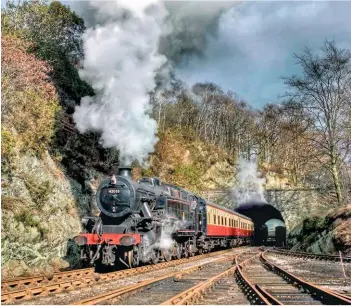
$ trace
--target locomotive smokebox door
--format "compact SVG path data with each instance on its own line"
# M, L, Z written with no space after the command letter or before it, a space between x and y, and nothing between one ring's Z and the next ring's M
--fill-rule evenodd
M129 166L122 166L118 168L118 175L127 177L132 178L132 168Z

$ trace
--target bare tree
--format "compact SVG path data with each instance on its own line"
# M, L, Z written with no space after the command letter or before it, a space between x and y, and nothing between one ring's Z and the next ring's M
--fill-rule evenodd
M306 48L302 54L294 55L303 69L303 76L293 76L285 79L285 83L290 87L291 91L289 95L299 102L306 111L313 119L313 127L315 132L311 138L318 149L319 154L316 156L321 164L326 167L331 174L335 190L338 203L342 203L343 199L340 177L340 169L350 152L350 109L351 67L351 53L347 50L337 48L334 42L326 41L322 49L322 55L315 55L310 49Z

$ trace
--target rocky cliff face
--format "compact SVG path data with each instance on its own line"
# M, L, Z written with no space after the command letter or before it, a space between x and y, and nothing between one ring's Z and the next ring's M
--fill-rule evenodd
M65 258L69 247L69 240L80 232L80 213L87 210L87 199L80 196L79 184L66 177L62 170L57 167L48 153L41 159L29 154L24 154L19 156L14 165L18 170L11 177L3 176L2 181L2 276L7 277L35 273L45 269L54 269L64 268L76 264L76 258Z
M60 163L60 156L54 152L52 142L57 126L57 118L61 113L61 109L54 85L48 77L50 69L47 64L26 51L28 46L17 38L5 36L2 40L2 125L1 129L2 143L1 149L2 161L1 199L2 209L2 277L5 278L51 271L77 265L77 251L70 240L80 232L80 217L84 214L90 213L92 209L92 198L93 186L89 187L90 181L86 184L77 182L68 176Z
M308 217L291 231L288 237L288 242L292 249L293 250L332 254L341 251L346 256L351 256L351 203L347 206L331 210L326 214L321 214L320 216Z

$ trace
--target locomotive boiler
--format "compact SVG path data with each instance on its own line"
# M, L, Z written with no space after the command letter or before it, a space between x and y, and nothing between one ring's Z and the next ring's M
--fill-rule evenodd
M81 247L81 259L90 264L94 264L97 271L127 267L135 267L141 264L156 263L160 260L166 261L177 258L192 256L196 253L208 252L214 249L222 247L231 247L245 243L250 243L253 232L253 224L251 219L230 210L209 202L191 192L180 187L162 182L157 178L143 178L137 181L132 180L130 167L120 167L117 174L103 181L97 190L96 199L100 213L99 217L84 217L82 221L84 232L75 238L76 243Z

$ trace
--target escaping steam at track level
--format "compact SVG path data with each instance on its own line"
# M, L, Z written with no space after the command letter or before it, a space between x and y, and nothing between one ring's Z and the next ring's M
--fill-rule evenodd
M88 82L93 88L96 96L82 98L80 106L75 107L74 119L80 132L95 131L101 132L101 141L104 148L115 147L120 150L120 157L126 164L135 159L141 162L145 160L149 153L153 152L156 141L157 123L149 116L150 106L148 93L155 88L155 73L166 61L166 57L158 53L159 40L162 32L161 25L167 13L162 3L157 1L112 1L106 2L90 1L90 5L96 13L95 19L100 23L87 30L83 36L84 50L85 56L83 69L79 71L81 78Z

